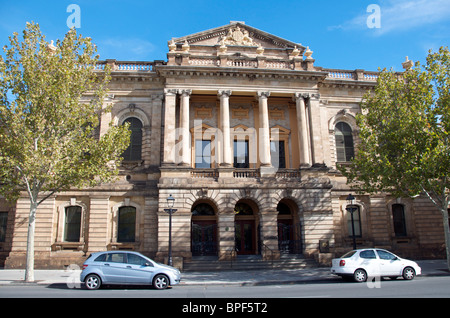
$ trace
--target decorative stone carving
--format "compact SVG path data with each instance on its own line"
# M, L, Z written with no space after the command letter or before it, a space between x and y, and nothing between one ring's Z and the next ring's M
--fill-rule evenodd
M173 39L172 39L168 46L169 46L169 50L170 52L174 52L176 49L176 45Z
M264 49L261 45L260 43L257 49L256 48L256 53L260 55L262 55L264 53Z
M310 50L308 45L307 48L304 54L307 60L312 59L312 55L313 51Z
M188 52L190 48L189 43L188 45L187 39L183 45L182 44L182 49L184 52Z
M298 46L295 46L293 51L292 51L291 55L294 57L298 56L300 52L297 47Z
M230 45L251 46L257 46L257 45L252 38L250 38L248 31L244 29L242 31L238 25L237 27L229 29L227 35L223 37L219 40L219 43L226 45Z
M408 70L414 65L413 61L409 60L408 56L406 56L405 62L402 63L402 67L406 70Z

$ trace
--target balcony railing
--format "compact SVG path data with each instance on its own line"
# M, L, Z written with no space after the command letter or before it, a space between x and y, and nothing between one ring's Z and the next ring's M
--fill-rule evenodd
M233 177L237 179L256 179L261 178L260 168L235 168L233 171ZM191 177L195 179L210 179L217 180L219 177L219 170L213 168L207 169L203 169L193 168L190 173ZM301 179L300 170L296 169L277 169L272 176L273 176L278 180L284 180Z
M217 179L219 176L219 174L217 170L215 169L192 169L191 172L191 177L194 178L201 178L199 179L208 178Z
M110 67L111 71L120 72L154 72L154 66L159 65L163 65L166 63L163 61L125 61L107 60L105 61L99 61L95 66L95 70L99 71L103 71L107 65Z
M236 178L259 178L260 176L260 170L258 169L250 169L242 168L238 168L233 171L233 176Z
M376 82L378 77L378 72L369 71L361 70L350 70L330 69L322 69L322 71L328 72L327 79L342 80L349 80L368 81L372 81Z

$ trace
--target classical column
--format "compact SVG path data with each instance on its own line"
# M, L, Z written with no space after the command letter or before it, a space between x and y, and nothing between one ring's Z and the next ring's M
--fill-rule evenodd
M189 122L189 102L192 91L188 89L178 90L181 95L180 116L180 126L181 144L182 153L181 157L181 161L180 165L185 166L191 166L191 149L190 145L191 141L190 139Z
M270 96L270 92L266 92L258 91L259 105L259 115L260 119L259 140L259 151L261 166L270 167L271 165L270 142L270 131L269 127L268 106L268 97Z
M229 98L232 92L229 90L219 90L218 95L220 99L220 112L222 132L223 145L222 146L222 157L221 166L228 167L232 167L232 163L231 148L232 146L230 138L230 126L229 103Z
M164 125L164 138L163 161L164 166L171 165L175 164L175 140L176 135L175 124L176 120L175 116L176 98L177 89L164 89L165 98L165 102Z
M307 167L311 166L309 148L308 138L309 138L307 123L306 110L304 98L303 94L299 93L295 93L296 108L297 114L298 132L299 138L300 166L303 167Z

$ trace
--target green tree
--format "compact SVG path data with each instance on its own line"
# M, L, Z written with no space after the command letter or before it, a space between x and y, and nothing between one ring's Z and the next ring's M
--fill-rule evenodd
M357 116L357 121L360 132L361 143L355 157L349 166L339 168L347 178L347 182L355 188L368 193L383 192L390 193L397 197L416 197L420 195L426 195L442 213L448 266L450 267L450 239L448 213L449 202L450 168L450 54L448 48L441 47L437 53L429 52L425 65L421 66L420 63L400 74L390 71L383 70L379 75L376 87L365 95L361 105L362 113Z
M4 47L4 57L0 55L0 193L11 201L16 200L25 191L30 199L25 280L34 281L34 237L36 212L39 205L56 192L76 188L91 187L103 182L111 181L117 175L122 153L129 144L129 132L126 126L118 127L110 126L106 133L99 136L98 129L100 115L111 110L103 102L109 80L109 72L95 72L95 66L98 60L95 47L89 38L84 38L73 29L67 32L63 40L58 40L56 44L46 42L38 24L28 22L20 42L17 32L10 39L10 45Z

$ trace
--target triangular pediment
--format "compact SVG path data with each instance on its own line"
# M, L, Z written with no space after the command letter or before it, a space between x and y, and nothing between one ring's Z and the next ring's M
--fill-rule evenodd
M302 52L305 48L300 44L289 41L247 25L242 22L231 22L230 24L178 38L174 38L173 41L178 44L185 44L186 42L191 46L215 46L219 45L251 47L262 47L266 49L292 49L296 47Z

